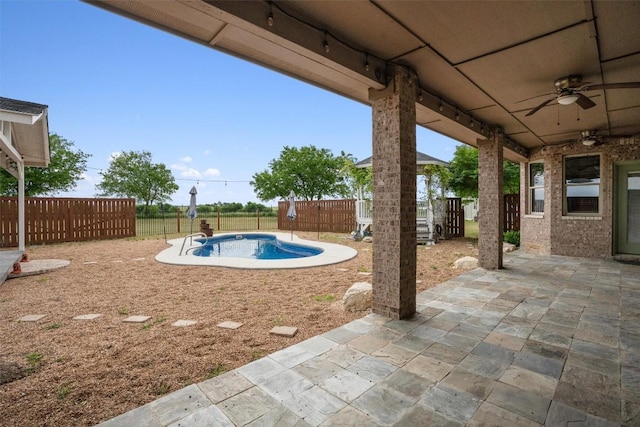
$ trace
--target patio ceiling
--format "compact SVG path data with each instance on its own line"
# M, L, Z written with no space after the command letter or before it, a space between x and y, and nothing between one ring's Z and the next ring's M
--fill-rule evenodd
M640 2L578 1L491 1L400 1L396 0L352 1L204 1L200 0L156 1L94 1L90 3L222 51L238 56L369 105L369 89L385 88L389 64L400 64L415 70L418 80L417 123L422 126L474 146L494 124L503 128L508 142L505 157L520 161L530 150L579 138L581 130L597 130L599 135L635 135L640 133L640 89L595 90L584 93L597 105L585 111L575 104L564 106L554 100L535 114L527 117L526 113L550 97L538 96L554 92L554 80L569 75L580 75L583 82L598 84L640 81Z

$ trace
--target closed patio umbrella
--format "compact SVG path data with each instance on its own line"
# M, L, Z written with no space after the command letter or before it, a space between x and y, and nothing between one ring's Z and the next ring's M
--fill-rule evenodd
M291 222L291 240L293 240L293 221L296 217L295 202L295 194L293 190L292 190L289 195L289 207L287 213L287 217Z
M197 219L196 200L197 189L194 185L189 192L190 196L190 202L189 207L187 211L187 216L191 221L191 227L190 234L192 234L193 222L196 217Z

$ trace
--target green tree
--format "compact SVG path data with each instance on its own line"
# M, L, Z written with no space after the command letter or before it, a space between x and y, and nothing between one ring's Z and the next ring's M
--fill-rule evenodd
M458 197L474 199L478 197L478 150L473 147L462 145L457 147L450 165L451 177L449 187ZM519 184L520 178L519 165L508 161L503 161L503 188L505 194L515 193L519 192Z
M259 199L265 201L279 198L286 199L292 189L297 197L306 200L319 200L325 197L348 197L350 193L348 185L344 181L342 172L347 154L343 153L339 156L334 156L329 149L319 149L314 146L308 146L299 148L285 146L278 159L274 159L268 164L270 169L254 174L250 183Z
M91 155L75 149L74 143L54 133L49 136L50 162L48 168L26 167L24 172L25 182L25 196L29 197L47 195L54 195L60 192L65 192L73 190L86 171L87 160ZM9 196L16 196L18 192L18 180L4 169L0 169L0 195Z
M355 167L357 161L353 156L343 153L344 163L341 172L343 178L343 182L347 185L349 192L348 198L356 198L360 190L366 198L371 198L373 186L372 171L372 167L362 168Z
M112 159L108 169L100 173L102 177L102 182L96 186L101 191L100 196L134 197L138 201L143 202L146 210L155 202L164 202L179 189L170 170L163 164L153 164L151 152L146 151L138 152L130 151L121 153Z

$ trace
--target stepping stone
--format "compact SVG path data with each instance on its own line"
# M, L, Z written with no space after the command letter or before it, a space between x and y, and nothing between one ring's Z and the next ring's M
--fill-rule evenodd
M216 325L218 326L218 327L226 329L237 329L242 326L242 323L231 321L225 321Z
M371 276L373 274L370 272L358 272L359 275L367 276Z
M18 321L25 322L36 322L40 320L46 316L47 315L26 315L18 319Z
M85 265L97 264L97 262L95 261L88 261L83 263Z
M416 280L416 284L424 283L423 282L423 280Z
M111 262L116 263L122 263L125 261L121 260L114 260Z
M345 272L349 270L345 268L337 268L336 271Z
M283 326L275 326L270 332L270 334L279 336L290 337L294 337L296 334L298 330L299 329L295 327Z
M179 327L183 327L195 325L198 322L194 320L178 320L171 325L172 326Z
M84 315L80 315L73 318L73 320L93 320L103 315L101 314L86 314Z
M141 258L134 258L133 261L141 261L146 259L143 257L139 257Z
M147 316L135 315L136 316L131 316L124 319L123 318L123 322L130 323L143 323L151 319L151 316Z

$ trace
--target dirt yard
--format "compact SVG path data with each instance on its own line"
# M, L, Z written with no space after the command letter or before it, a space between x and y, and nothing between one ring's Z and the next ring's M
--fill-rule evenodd
M72 261L68 267L42 275L10 279L0 286L0 426L68 426L93 425L149 402L187 385L204 380L361 317L366 313L345 313L340 306L343 293L356 281L371 281L371 277L359 273L372 271L372 247L370 243L354 242L340 235L323 234L320 240L349 245L358 250L358 257L340 264L307 269L263 271L164 265L156 262L153 257L167 246L164 240L126 240L55 245L27 248L30 259L64 259ZM459 274L452 266L454 260L465 255L477 256L477 248L466 239L442 241L435 246L418 246L418 291L423 290ZM294 326L300 329L294 338L273 337L268 333L275 325ZM153 316L145 324L126 324L121 321L131 315ZM225 330L215 326L226 320L244 323L238 330ZM40 322L17 322L18 318L28 314L47 314ZM197 320L197 325L173 328L172 323L180 319ZM91 313L103 314L95 320L72 320L76 316ZM316 233L297 233L300 237L316 240Z

